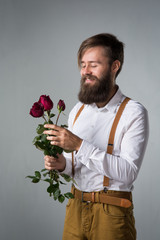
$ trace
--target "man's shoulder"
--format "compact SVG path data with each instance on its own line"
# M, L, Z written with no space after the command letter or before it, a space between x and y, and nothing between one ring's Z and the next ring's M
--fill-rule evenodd
M130 100L127 105L126 108L126 110L130 110L134 112L135 111L137 111L137 113L146 112L147 112L147 110L140 102L133 99L129 96L128 96L130 99ZM122 101L127 97L126 95L121 92L120 87L117 92L117 96L121 99L120 102L124 102Z
M129 106L131 108L136 109L136 110L141 112L142 111L147 111L147 110L144 106L144 105L137 101L133 99L130 99L128 107Z
M84 103L78 102L76 104L72 109L69 115L69 119L73 122L74 119L79 110L83 105L83 104Z
M126 107L126 114L132 115L133 117L140 116L146 116L148 113L147 109L144 107L144 105L137 101L132 99L131 98Z
M78 112L81 108L83 105L83 103L79 102L77 102L77 103L72 109L69 115L68 122L69 129L72 129L72 127L74 123L76 116Z
M84 104L81 102L77 102L76 104L72 109L70 113L71 114L75 115L78 111Z

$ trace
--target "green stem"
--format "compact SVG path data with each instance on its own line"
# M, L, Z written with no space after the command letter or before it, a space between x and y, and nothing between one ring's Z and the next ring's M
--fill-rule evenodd
M50 170L50 182L51 180L50 185L54 184L53 183L52 174L52 170ZM52 193L50 193L50 198L52 195Z
M61 111L60 111L57 117L56 124L57 126L59 118L59 117L61 113Z
M43 116L45 115L42 116L45 121L46 122L47 122L46 118Z
M50 111L46 111L47 113L48 119L48 123L50 119Z

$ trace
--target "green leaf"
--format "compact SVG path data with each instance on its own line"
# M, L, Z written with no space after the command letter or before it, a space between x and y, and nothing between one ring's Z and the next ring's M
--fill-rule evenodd
M45 145L42 143L38 141L37 141L33 144L37 147L36 148L43 151L45 149Z
M48 142L47 138L46 140L47 136L46 134L42 134L40 137L41 142L45 142L43 143Z
M50 119L48 123L50 124L54 124L53 123Z
M64 194L65 197L69 199L72 198L70 199L74 198L74 196L71 192L68 192Z
M54 179L54 181L58 183L59 181L59 176L56 176Z
M33 140L32 143L34 144L37 140L38 142L41 138L41 136L36 136Z
M48 153L47 155L52 156L56 158L57 158L59 157L55 154L57 154L57 149L56 151L55 146L50 145L50 148L45 152L49 152Z
M46 129L46 127L45 129L43 124L39 124L36 130L36 131L38 134L42 134Z
M62 154L63 150L62 148L58 147L58 150L57 150L59 154Z
M54 195L54 199L57 200L57 199L61 193L60 189L59 188L57 189L56 190L53 194Z
M61 203L63 203L65 199L64 194L63 196L62 194L58 196L58 201Z
M57 184L54 184L55 192L58 188L59 190L59 183L55 183Z
M44 153L45 157L47 155L51 156L50 151L46 149L45 148Z
M64 181L70 182L72 179L69 175L65 174L61 174L61 176L66 180Z
M35 176L40 179L41 179L41 173L39 171L35 171Z
M53 181L49 179L44 179L45 182L51 183Z
M26 176L26 178L31 178L32 179L36 177L34 176Z
M48 194L49 193L53 193L55 190L53 183L52 185L50 185L47 189Z
M60 182L59 180L60 184L66 185L66 183L63 183L61 180Z
M34 183L38 183L40 180L41 179L34 177L36 178L33 178L32 182Z
M48 170L44 168L44 169L41 170L41 172L48 171Z
M45 177L50 173L48 172L47 172L42 175Z
M51 115L50 113L50 118L52 118L56 115L52 113Z
M63 149L61 147L57 146L52 146L52 148L51 148L54 154L58 154L57 153L61 154L63 151Z
M68 126L66 125L61 125L62 128L68 128Z

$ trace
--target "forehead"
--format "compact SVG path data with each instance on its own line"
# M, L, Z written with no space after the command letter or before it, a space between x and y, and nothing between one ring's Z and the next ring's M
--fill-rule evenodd
M82 62L87 61L91 61L104 60L102 59L106 60L108 57L106 56L106 52L104 48L105 47L99 46L95 47L93 47L86 50L84 52L82 55L81 63Z

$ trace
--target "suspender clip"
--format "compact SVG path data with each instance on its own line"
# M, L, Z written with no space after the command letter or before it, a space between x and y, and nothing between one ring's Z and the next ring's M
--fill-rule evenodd
M104 191L106 194L108 190L107 187L104 187Z
M81 201L84 202L83 197L83 190L82 192Z

